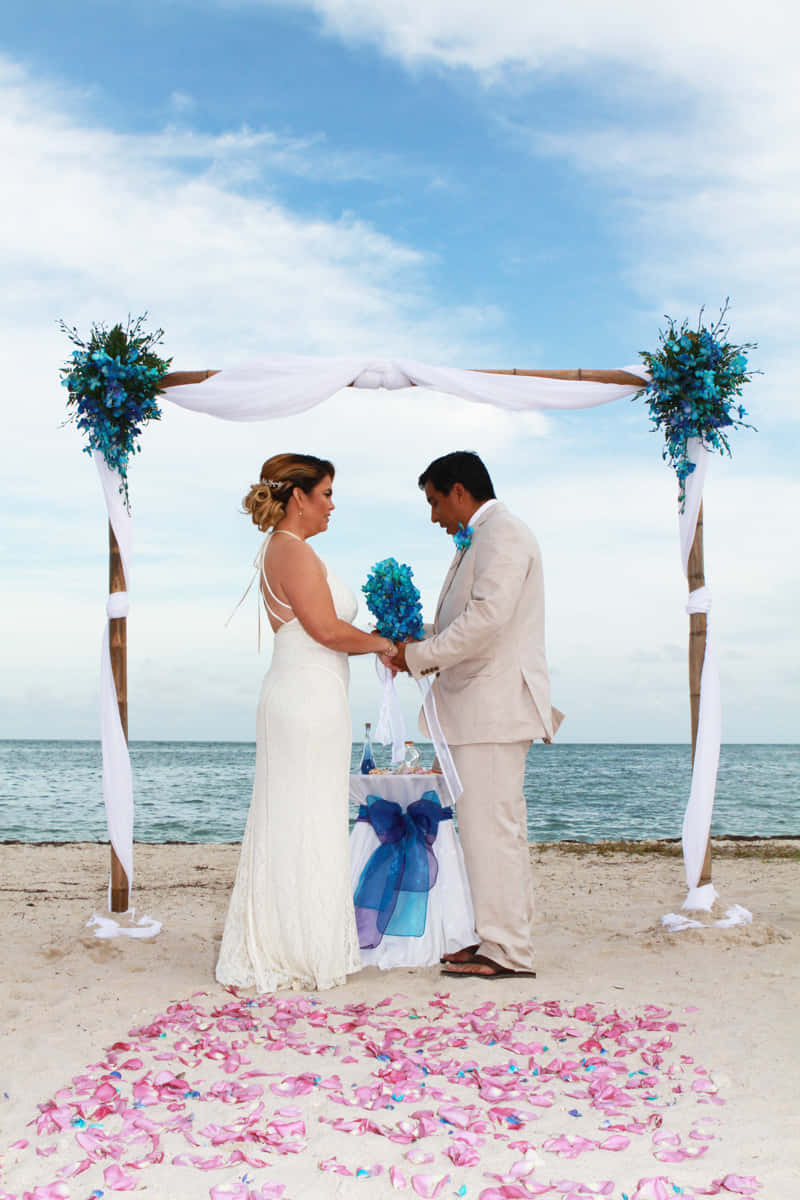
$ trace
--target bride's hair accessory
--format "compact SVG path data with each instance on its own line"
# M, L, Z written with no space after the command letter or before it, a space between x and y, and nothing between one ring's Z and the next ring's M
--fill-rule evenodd
M252 486L243 501L243 510L250 514L254 524L263 532L275 526L285 515L285 508L288 498L296 487L308 494L328 475L332 481L336 470L331 462L311 455L285 453L273 456L265 461L260 469L259 482Z
M474 531L470 525L464 526L459 522L458 530L453 536L457 550L461 551L465 551L470 547Z

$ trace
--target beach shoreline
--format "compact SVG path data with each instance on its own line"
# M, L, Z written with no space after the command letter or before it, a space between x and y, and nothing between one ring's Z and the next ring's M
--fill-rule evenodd
M704 1158L668 1168L636 1146L603 1165L635 1185L634 1176L675 1174L697 1186L731 1172L760 1179L769 1200L792 1200L800 1191L800 1162L795 1125L796 1087L791 1067L800 1030L795 996L800 980L800 848L792 838L714 842L715 919L736 903L753 912L752 924L726 929L712 926L670 934L660 926L663 914L679 911L685 892L682 864L674 842L651 850L593 843L530 847L536 894L537 980L485 982L445 979L436 968L382 973L373 967L349 978L347 984L319 997L334 1005L374 1005L395 994L421 1009L446 993L454 1004L475 1008L490 1002L500 1009L530 995L571 1008L589 1003L638 1011L655 1004L675 1013L682 1048L711 1072L726 1103L713 1111L717 1132ZM31 1146L8 1153L7 1146L32 1137L29 1123L42 1104L133 1027L202 992L208 1004L224 1002L227 993L214 982L214 967L239 846L219 843L136 843L133 901L138 917L147 914L163 923L162 933L154 939L97 939L86 925L94 912L105 912L109 852L104 843L0 843L0 915L5 965L0 1000L0 1102L0 1155L7 1150L1 1185L12 1193L50 1178L48 1160L36 1157ZM209 1181L163 1184L164 1165L140 1176L153 1197L208 1196ZM291 1196L335 1191L334 1179L293 1163ZM394 1193L384 1178L369 1180L369 1199ZM578 1161L556 1164L563 1175L578 1179ZM69 1195L84 1200L90 1191L79 1177ZM476 1198L490 1182L481 1178L466 1194Z

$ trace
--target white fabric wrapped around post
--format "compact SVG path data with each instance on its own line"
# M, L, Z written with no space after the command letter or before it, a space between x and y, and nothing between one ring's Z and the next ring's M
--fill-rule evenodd
M126 875L130 897L133 881L133 796L131 766L128 746L121 719L110 654L110 621L127 617L130 607L129 599L130 571L132 556L132 520L121 492L122 480L119 473L110 469L100 453L94 452L93 457L102 487L109 521L119 548L126 590L110 594L106 604L107 618L102 639L100 681L101 739L103 770L102 782L109 840ZM160 932L161 924L146 916L134 923L135 909L129 908L129 924L122 925L113 917L93 916L87 924L95 926L96 936L105 938L122 935L137 937L153 936ZM109 909L111 905L111 879L109 879Z
M709 588L705 585L689 593L686 609L688 614L703 613L707 614L705 647L700 683L699 713L690 791L682 829L682 845L688 893L682 905L682 911L711 911L718 894L712 883L699 885L710 834L721 744L721 691L710 620L711 596ZM682 566L688 582L690 556L696 530L710 454L699 439L690 439L687 448L689 460L695 464L695 469L686 479L684 510L679 515L679 532ZM753 914L736 903L726 911L726 916L712 924L722 928L749 923ZM702 923L679 914L669 913L662 918L662 925L671 932L702 927Z
M125 872L130 890L133 882L133 809L132 780L128 744L122 727L110 653L110 620L127 617L129 610L130 571L132 555L132 520L121 492L122 480L118 472L110 469L101 454L95 451L93 456L103 491L108 517L119 547L126 590L109 595L107 603L107 619L102 640L100 690L102 755L103 763L103 791L110 842ZM111 887L109 880L109 908Z
M110 620L127 617L129 610L128 592L110 594L107 603L107 619L102 639L100 690L102 763L103 767L102 783L109 839L128 880L129 894L133 879L133 800L132 779L129 752L121 720L110 654ZM109 878L109 910L111 906L111 879Z
M721 706L719 676L713 649L710 620L708 620L700 689L699 714L690 795L683 821L682 844L688 894L682 906L687 911L710 910L718 895L712 883L699 886L705 853L710 833L721 740ZM679 515L679 529L682 566L688 581L689 573L689 558L695 534L710 454L699 439L689 439L687 455L696 468L686 479L684 509ZM686 607L687 613L710 612L711 598L709 589L705 586L691 593Z

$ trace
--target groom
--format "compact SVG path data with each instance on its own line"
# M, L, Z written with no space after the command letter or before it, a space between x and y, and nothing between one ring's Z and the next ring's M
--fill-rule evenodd
M435 674L434 692L440 721L464 788L457 810L459 830L474 903L476 929L481 943L445 956L446 973L491 978L534 975L532 937L533 903L523 782L527 751L536 737L549 743L563 716L551 707L544 635L544 591L540 551L533 533L497 499L486 467L475 453L460 450L434 460L418 479L429 504L431 520L452 535L465 530L440 592L432 635L421 642L402 644L391 666L409 671L414 678Z

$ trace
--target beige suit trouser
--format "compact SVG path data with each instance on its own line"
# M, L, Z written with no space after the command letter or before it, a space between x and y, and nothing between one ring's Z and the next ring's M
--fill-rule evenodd
M484 743L451 746L451 750L464 790L457 804L456 815L475 912L475 926L480 941L479 952L503 966L519 970L533 970L532 922L534 914L533 891L527 836L527 816L523 788L525 764L530 741L509 743Z

